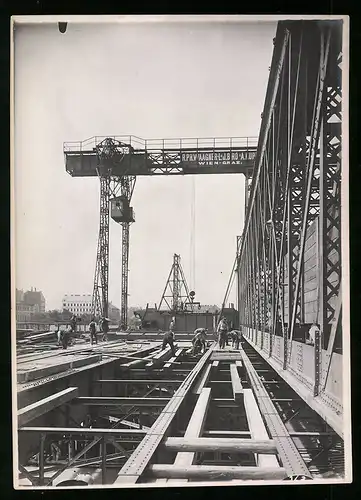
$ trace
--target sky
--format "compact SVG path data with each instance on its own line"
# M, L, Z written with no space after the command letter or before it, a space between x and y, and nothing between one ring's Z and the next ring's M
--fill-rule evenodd
M15 51L15 149L14 162L16 287L25 290L34 287L44 292L47 309L61 308L63 294L92 294L99 224L99 181L95 178L72 178L65 170L63 143L67 141L81 141L96 135L135 135L142 138L217 137L258 136L271 61L276 22L173 22L90 24L70 22L66 34L60 34L56 24L16 25L14 37ZM137 221L131 226L129 269L129 306L143 306L159 302L171 267L174 253L180 254L183 269L189 285L196 293L196 299L204 304L222 304L236 252L236 236L242 233L244 218L244 179L241 174L164 177L138 177L132 201ZM120 307L121 247L121 226L110 220L109 301ZM192 201L195 205L194 232L191 214ZM235 301L235 288L228 301ZM191 260L193 240L195 261Z

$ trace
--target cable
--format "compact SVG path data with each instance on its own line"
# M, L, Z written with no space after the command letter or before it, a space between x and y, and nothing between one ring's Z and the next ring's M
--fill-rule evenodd
M195 179L193 175L191 178L191 188L190 211L190 215L191 221L190 228L190 286L193 291L195 287Z

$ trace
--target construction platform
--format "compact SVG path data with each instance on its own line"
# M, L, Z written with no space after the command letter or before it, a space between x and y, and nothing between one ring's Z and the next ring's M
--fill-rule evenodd
M343 474L343 440L332 427L297 394L260 355L246 338L238 350L228 345L222 351L212 339L203 355L192 356L192 342L176 339L175 357L169 347L163 350L159 341L133 341L115 340L91 345L84 341L64 350L18 355L18 420L19 486L85 486L93 484L110 484L122 486L152 482L155 486L216 481L231 482L262 480L275 481L298 478L310 479L328 477L330 456L333 461L333 478Z

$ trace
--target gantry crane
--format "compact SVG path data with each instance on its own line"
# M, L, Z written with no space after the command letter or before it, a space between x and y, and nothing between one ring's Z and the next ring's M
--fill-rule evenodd
M108 279L109 257L109 209L111 205L111 218L122 225L122 262L121 285L121 328L127 328L128 287L129 231L130 225L134 220L134 213L130 204L137 176L207 174L220 174L241 173L246 176L246 191L248 191L257 149L257 138L250 137L144 140L134 136L95 137L82 142L69 142L64 144L66 171L74 177L98 176L100 180L100 220L96 267L93 292L93 314L108 316Z

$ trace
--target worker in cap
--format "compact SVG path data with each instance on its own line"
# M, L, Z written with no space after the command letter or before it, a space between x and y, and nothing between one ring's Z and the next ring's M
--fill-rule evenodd
M70 320L70 325L72 333L75 333L77 328L77 320L75 315L73 314Z
M170 331L174 332L176 320L174 316L173 316L170 323L169 328Z
M109 321L108 318L107 318L103 316L101 319L101 330L103 333L102 341L105 342L107 341L107 337Z
M167 345L169 345L171 349L173 357L176 354L174 344L174 332L170 330L166 332L165 333L163 338L162 349L162 350L166 349Z
M208 330L205 328L199 328L194 331L194 336L192 340L193 348L193 355L195 355L199 352L205 352L206 350L206 337Z
M227 322L225 317L222 317L220 321L217 329L218 335L218 342L221 349L223 349L225 346L227 342L228 331L228 327Z
M90 339L91 344L95 343L96 345L97 343L96 326L95 319L93 316L89 325Z
M239 349L239 345L242 337L242 332L239 330L232 330L230 333L232 340L232 347L238 350Z

